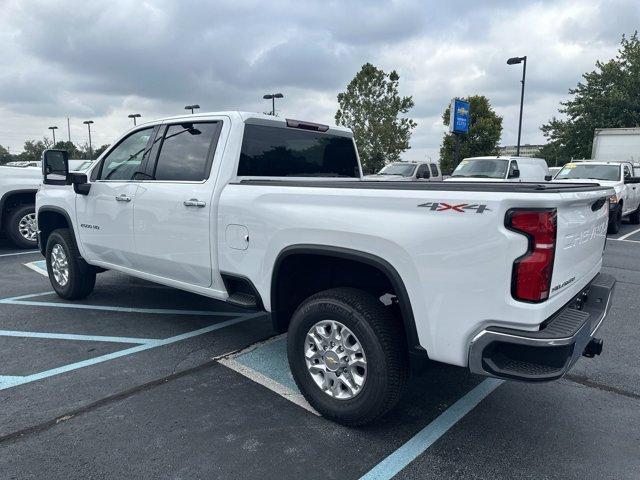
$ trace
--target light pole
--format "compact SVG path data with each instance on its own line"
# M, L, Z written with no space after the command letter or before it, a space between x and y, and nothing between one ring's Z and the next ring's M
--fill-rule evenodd
M281 93L276 93L272 94L267 94L263 95L263 99L271 99L272 101L272 110L271 115L275 117L275 99L278 98L283 98L283 94Z
M136 118L140 118L141 116L141 114L137 113L133 114L129 114L128 117L133 119L134 126L136 126L137 125L136 120Z
M55 137L55 130L59 128L56 126L51 126L47 128L52 131L53 139L53 145L55 149L56 140Z
M527 56L521 57L513 57L508 59L507 62L508 65L513 65L523 63L523 67L521 85L521 89L520 110L519 119L518 136L517 145L516 156L519 156L520 152L521 135L521 131L523 110L523 104L525 85L526 70Z
M192 104L194 105L186 105L184 108L187 110L191 110L191 114L193 114L195 109L199 109L201 107L197 104Z
M92 149L91 134L91 129L90 125L94 123L91 119L87 121L82 122L87 125L88 129L89 141L89 151L90 157L93 157Z

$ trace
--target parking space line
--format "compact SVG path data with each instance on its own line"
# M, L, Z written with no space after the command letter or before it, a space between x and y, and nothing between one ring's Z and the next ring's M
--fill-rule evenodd
M433 444L499 386L504 382L500 380L490 378L485 380L448 408L439 416L398 449L383 460L359 480L379 480L392 478Z
M6 389L76 370L133 354L154 348L168 345L221 329L230 326L264 315L264 312L258 312L253 314L244 315L196 330L168 338L140 345L108 354L77 362L34 374L21 377L10 377L12 380L4 382L0 381L0 390ZM10 378L8 377L0 377L0 378Z
M39 253L39 250L30 250L32 251L27 251L11 253L7 254L0 254L0 257L8 257L12 256L25 255L30 254Z
M0 330L0 337L38 338L43 339L50 339L69 340L102 342L136 344L147 344L156 342L161 339L132 338L128 337L100 336L84 335L34 332L24 331L4 330Z
M640 243L640 241L636 240L629 239L615 238L610 238L607 240L618 241L633 243Z
M640 232L640 228L637 229L632 231L616 239L617 240L625 240L629 237L639 232Z
M221 311L191 310L169 309L153 309L126 307L122 307L99 305L92 305L68 303L30 301L25 299L55 293L53 292L45 292L2 299L0 300L0 304L23 305L28 306L65 308L91 310L112 311L118 312L133 313L159 314L182 315L207 316L211 315L230 316L242 315L242 313Z
M286 334L282 334L250 346L243 350L221 358L217 361L227 367L243 375L253 381L269 389L295 404L320 417L320 415L306 400L295 384L292 378L288 382L285 376L289 371L288 363L286 359L286 353L281 352L278 348L274 349L270 348L281 342L286 349ZM257 352L261 352L255 357L251 356Z

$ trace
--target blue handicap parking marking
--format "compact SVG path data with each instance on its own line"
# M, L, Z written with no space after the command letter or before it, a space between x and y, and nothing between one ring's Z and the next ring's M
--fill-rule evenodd
M27 268L28 268L44 276L48 277L48 273L47 269L46 262L45 260L40 260L38 261L31 262L24 264Z
M235 361L253 370L262 374L294 392L299 393L289 367L287 356L287 348L286 337L279 337L272 341L266 342L258 347L240 354L234 357Z

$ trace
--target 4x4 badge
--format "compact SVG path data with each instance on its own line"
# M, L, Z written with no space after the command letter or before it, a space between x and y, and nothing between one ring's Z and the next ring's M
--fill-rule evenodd
M465 203L453 205L448 203L442 202L430 202L418 205L418 207L423 207L428 208L432 211L436 211L438 212L451 210L460 213L465 213L466 210L472 210L480 214L486 211L492 211L484 204L467 204Z

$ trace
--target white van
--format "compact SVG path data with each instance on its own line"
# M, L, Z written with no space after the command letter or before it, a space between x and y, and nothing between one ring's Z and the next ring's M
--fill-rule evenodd
M451 177L446 180L457 181L495 181L518 182L543 182L551 180L551 178L547 164L545 160L540 158L501 156L484 156L463 159L452 173Z

